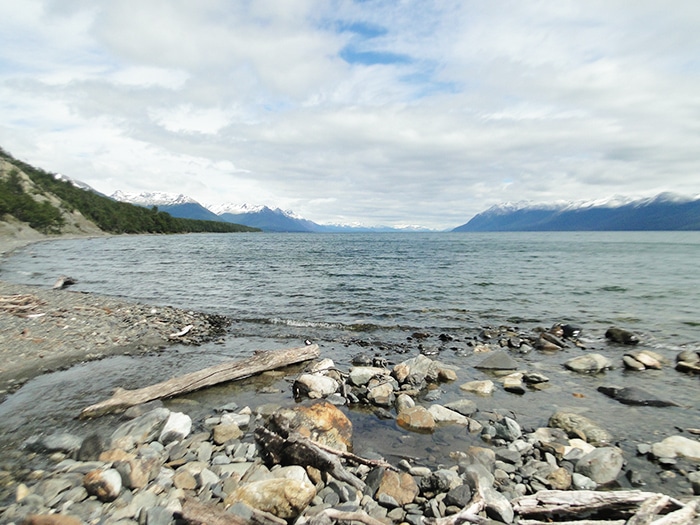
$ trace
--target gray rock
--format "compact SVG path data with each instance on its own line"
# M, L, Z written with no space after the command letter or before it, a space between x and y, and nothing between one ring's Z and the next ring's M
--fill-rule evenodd
M144 510L142 514L144 517L145 525L171 525L174 521L172 511L164 507L156 506Z
M434 404L429 407L428 411L433 417L436 424L454 424L466 426L469 424L469 419L465 416L455 411L449 409L441 405Z
M461 484L456 487L452 488L447 494L445 498L445 502L448 506L453 505L462 508L466 507L472 499L472 492L469 486L465 484Z
M565 362L564 366L568 369L578 373L597 373L612 367L612 362L602 354L592 353L573 358Z
M473 401L465 399L455 401L445 404L444 406L449 409L463 415L467 417L471 417L477 410L477 405Z
M548 423L550 427L563 429L570 437L578 437L596 446L608 444L612 442L612 435L607 431L589 419L584 416L574 413L559 411L552 415Z
M386 369L382 368L367 366L357 366L350 369L349 374L349 379L352 384L356 386L364 386L373 378L377 376L382 376L389 375L390 371Z
M634 386L621 388L621 387L610 386L610 387L601 386L596 389L602 393L624 404L635 405L663 407L672 406L680 406L672 401L659 398L641 388Z
M579 490L594 490L598 487L597 483L588 477L575 471L572 475L572 485L574 489Z
M692 472L687 475L688 479L691 483L694 495L700 495L700 471L695 471L697 472Z
M313 399L323 398L336 392L339 386L336 380L330 377L324 375L310 374L303 374L294 381L293 390L296 398L301 395L305 395Z
M164 444L164 445L174 441L181 441L190 434L192 427L192 419L187 415L180 412L171 412L159 436L159 441Z
M114 431L111 436L111 443L113 448L121 448L128 450L137 444L146 443L155 440L159 435L170 415L170 411L165 408L158 408L123 424Z
M80 461L93 461L98 459L100 454L106 449L106 445L102 437L96 434L91 434L83 440L77 454L77 459Z
M508 417L504 417L503 419L494 423L493 426L496 431L495 437L503 439L510 442L514 441L522 436L522 431L520 425L514 420Z
M668 437L663 440L652 445L651 453L657 458L666 458L685 457L695 461L700 461L700 442L681 436L676 435Z
M493 381L489 380L482 380L480 381L471 381L460 385L460 389L464 391L473 393L484 396L488 396L492 394L494 390L494 385Z
M474 368L492 370L516 370L518 366L517 362L507 353L503 350L492 352Z
M82 442L81 438L72 434L63 432L57 432L46 436L35 436L25 441L24 445L26 449L34 452L45 453L62 452L70 454L78 450L81 446Z
M628 345L635 345L639 343L639 339L637 335L636 335L630 331L616 327L611 327L605 332L605 337L613 342Z
M583 456L577 463L575 468L576 472L585 475L598 484L606 484L615 480L618 476L622 468L624 461L621 450L615 447L601 447L594 450Z

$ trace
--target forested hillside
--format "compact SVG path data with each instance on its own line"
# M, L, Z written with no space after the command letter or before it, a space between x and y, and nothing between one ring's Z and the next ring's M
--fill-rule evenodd
M110 233L171 233L260 231L254 228L232 223L176 218L156 208L146 208L116 201L92 191L78 187L70 181L60 179L50 173L18 160L0 148L0 163L3 168L0 172L0 217L9 216L28 224L32 228L43 233L61 233L66 225L66 218L77 211L103 231Z

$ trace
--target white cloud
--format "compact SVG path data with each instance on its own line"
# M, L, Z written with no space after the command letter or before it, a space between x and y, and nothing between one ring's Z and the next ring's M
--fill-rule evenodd
M408 223L451 228L500 201L594 199L617 194L641 196L667 190L697 195L699 162L700 66L697 57L700 4L678 0L663 4L648 2L463 2L304 0L239 2L175 0L89 2L85 0L30 0L14 3L0 1L0 145L11 153L46 168L86 181L101 191L178 191L203 202L245 201L289 209L318 222Z

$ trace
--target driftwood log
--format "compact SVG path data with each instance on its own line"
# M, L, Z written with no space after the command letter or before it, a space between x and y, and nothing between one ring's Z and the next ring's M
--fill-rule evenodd
M697 510L697 500L686 504L662 494L630 490L604 492L583 490L577 491L542 490L532 495L520 497L512 502L514 512L522 518L518 522L527 525L535 525L555 522L559 525L566 523L588 524L605 523L609 524L625 523L629 525L651 525L691 523Z
M320 353L318 345L313 344L306 346L274 351L256 351L253 356L247 359L224 363L135 390L126 390L118 387L112 397L83 409L80 414L81 419L100 416L109 413L121 411L133 406L157 399L167 398L198 390L210 386L225 382L244 378L260 373L317 358Z

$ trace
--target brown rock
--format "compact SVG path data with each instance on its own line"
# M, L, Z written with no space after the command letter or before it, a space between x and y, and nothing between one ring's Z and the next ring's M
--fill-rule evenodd
M438 380L442 382L446 382L453 381L457 380L457 375L455 371L451 369L445 368L439 368L438 373Z
M415 407L404 409L397 417L397 422L399 426L411 430L422 432L432 432L435 428L435 422L433 417L428 410L421 406L415 406Z
M571 487L572 481L572 477L570 473L564 468L560 467L546 476L546 478L550 485L552 489L557 490L567 490Z
M180 467L175 473L173 477L173 483L176 488L186 490L193 490L197 488L197 483L196 479L192 473L184 467Z
M122 478L125 482L126 486L131 489L140 489L146 487L149 482L156 478L160 470L161 462L155 457L143 458L137 458L129 459L125 461L115 462L114 467L122 474Z
M222 423L213 427L213 440L217 445L221 445L231 440L238 439L244 434L240 429L236 423Z
M88 472L83 479L83 484L88 494L96 496L100 501L106 502L110 502L116 499L121 491L122 485L122 480L120 474L114 469L102 470L98 469Z
M286 427L314 441L341 451L350 451L352 447L352 423L339 408L327 402L323 401L310 406L301 406L290 409L282 409L273 415L271 422L272 427L282 429Z
M99 455L99 460L106 463L110 463L120 461L128 461L133 459L137 456L135 454L127 452L121 449L116 448L114 449L106 450Z
M398 473L393 471L388 470L384 473L375 497L378 499L380 495L384 494L391 497L401 506L411 503L419 493L419 488L413 477L407 472Z

